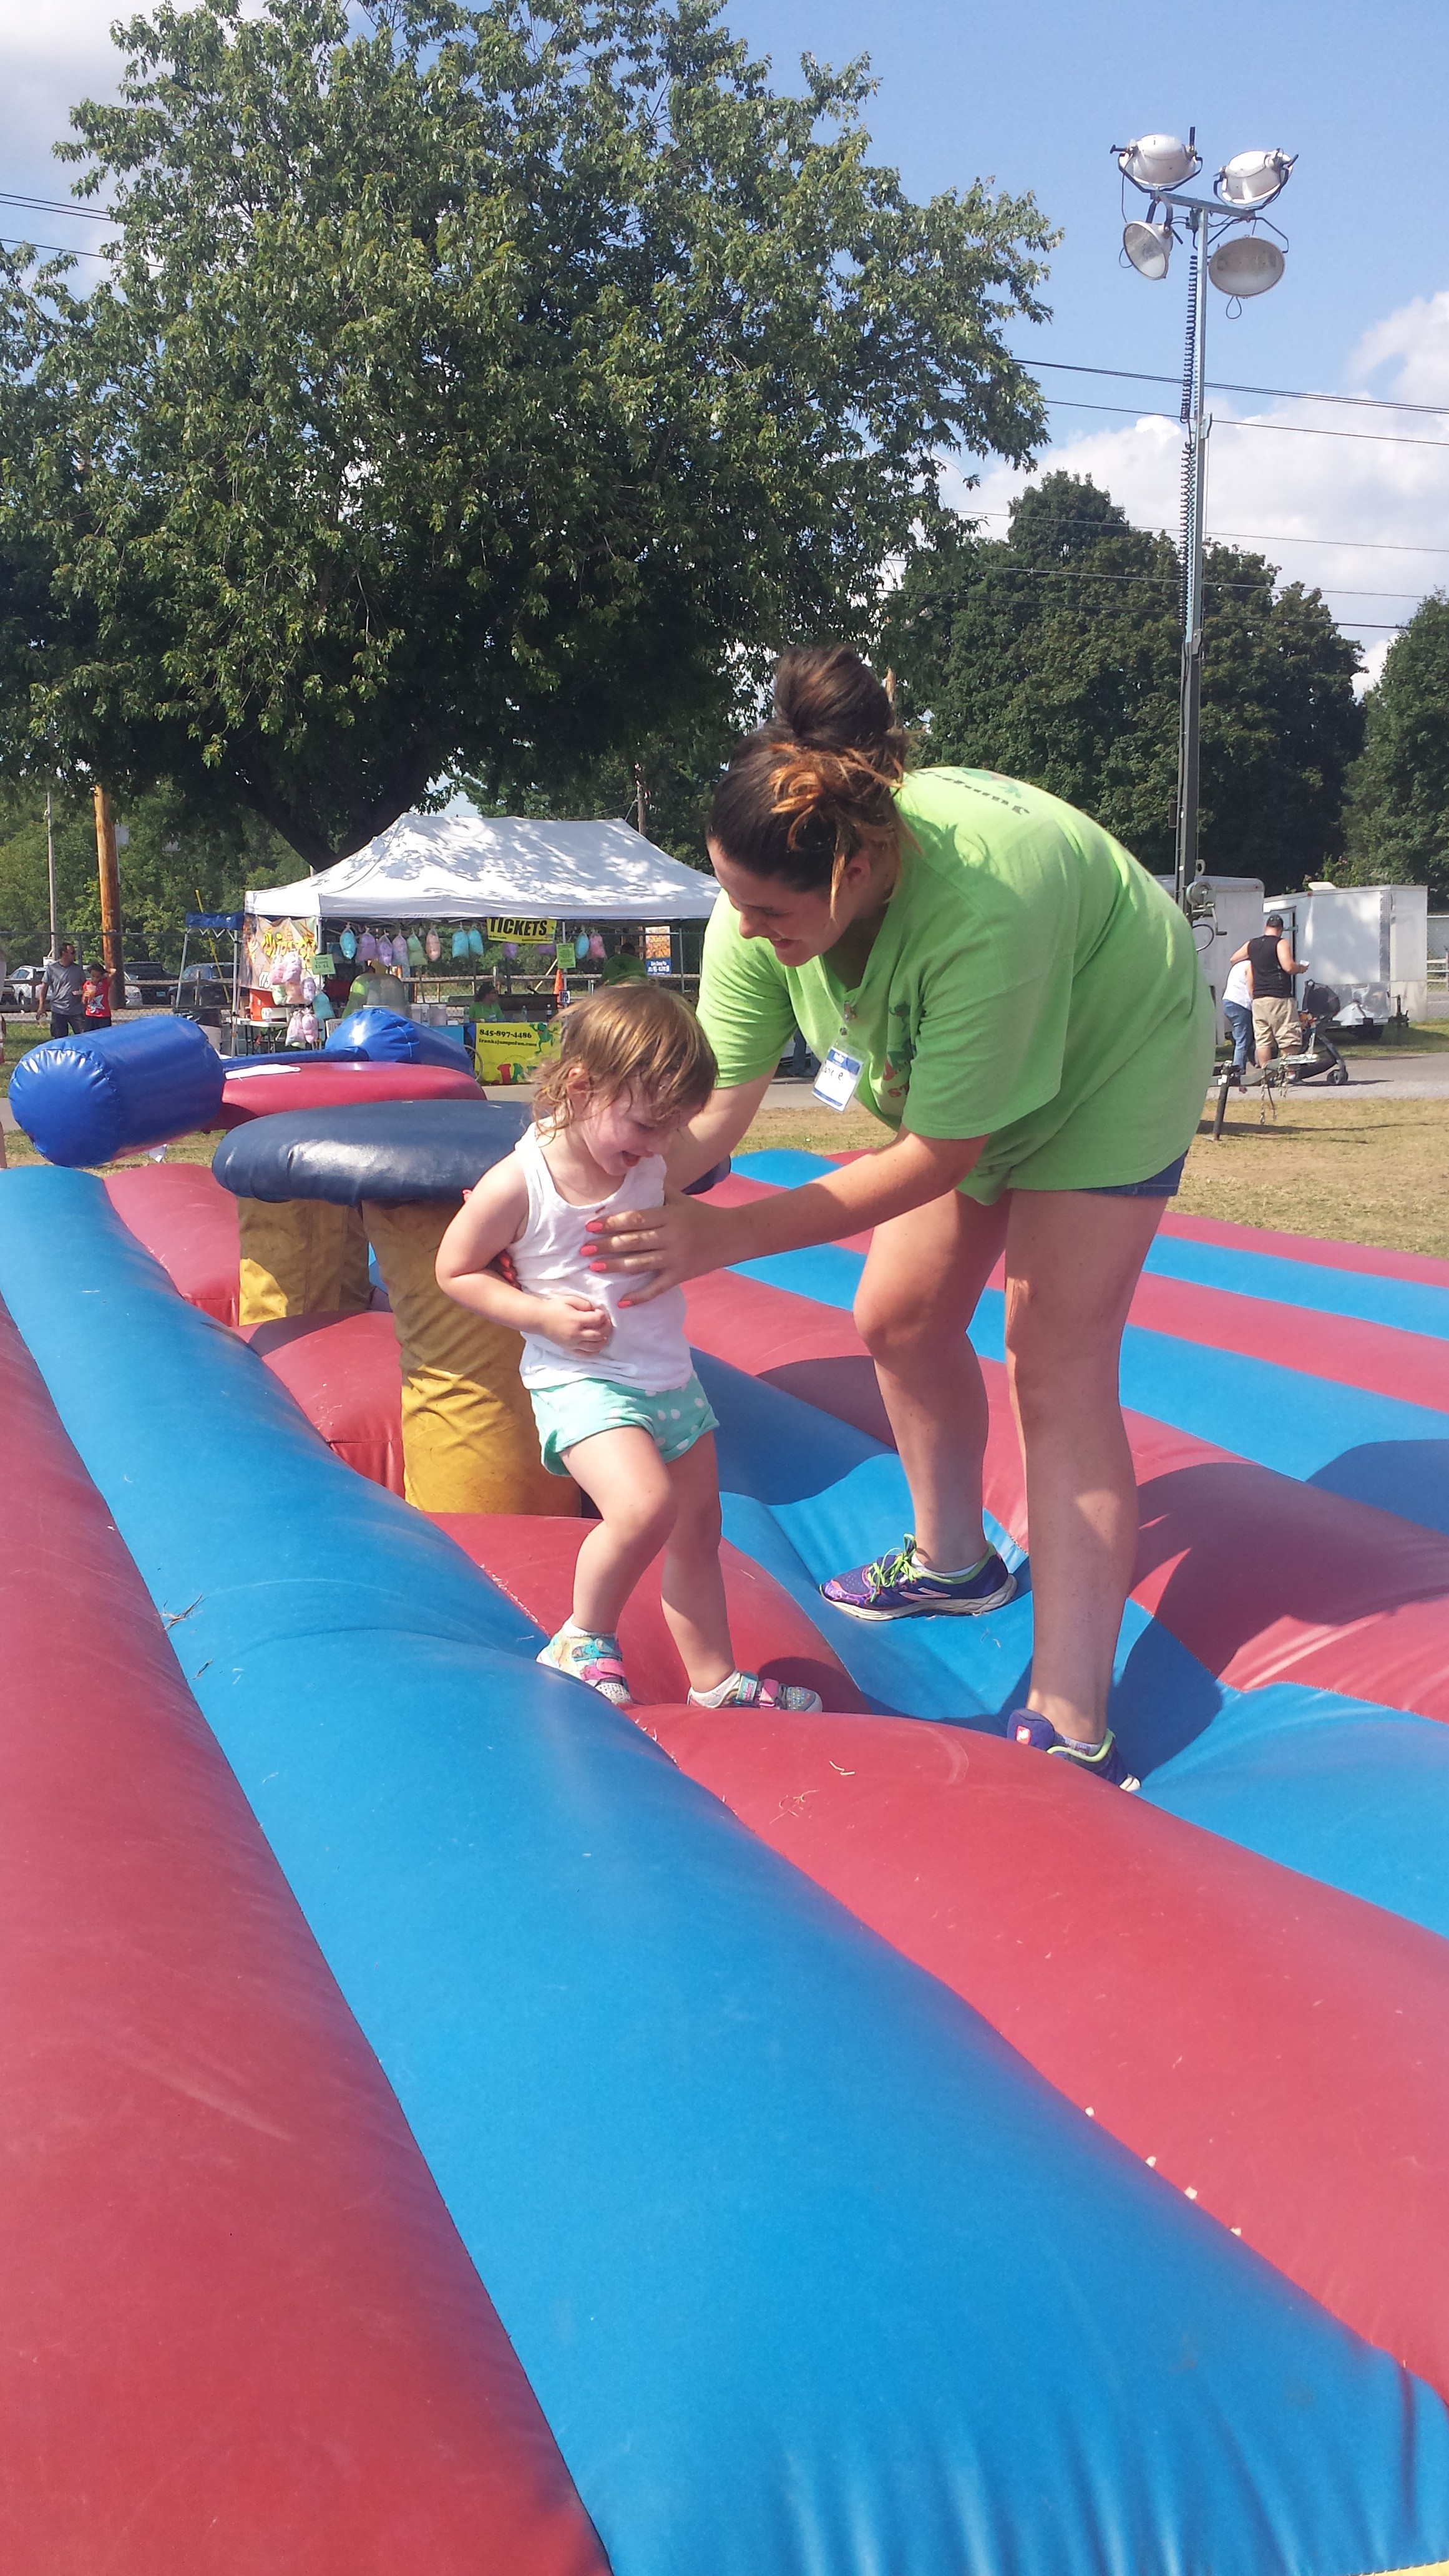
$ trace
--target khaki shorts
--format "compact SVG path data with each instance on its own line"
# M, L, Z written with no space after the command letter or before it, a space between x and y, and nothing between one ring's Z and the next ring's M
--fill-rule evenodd
M1283 1054L1301 1051L1302 1031L1296 1005L1290 997L1268 997L1253 999L1252 1012L1255 1044L1261 1049L1265 1041L1272 1040Z

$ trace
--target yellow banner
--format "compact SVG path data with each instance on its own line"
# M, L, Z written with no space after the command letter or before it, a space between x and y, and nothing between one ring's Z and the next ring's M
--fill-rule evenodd
M493 940L510 940L530 942L545 942L553 939L557 929L557 920L526 917L496 917L488 919L486 926L489 938Z

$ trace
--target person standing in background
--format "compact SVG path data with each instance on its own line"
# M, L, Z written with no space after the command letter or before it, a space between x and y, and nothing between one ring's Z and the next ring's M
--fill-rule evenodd
M66 940L61 946L58 958L46 960L35 1016L42 1017L48 1005L50 1016L50 1034L52 1038L81 1033L84 1027L84 970L77 962L74 944Z
M1268 913L1263 936L1246 941L1230 961L1235 966L1244 961L1250 967L1252 986L1252 1016L1258 1066L1263 1069L1277 1053L1295 1054L1301 1050L1302 1034L1294 997L1294 977L1307 971L1305 965L1295 957L1291 941L1286 938L1282 913Z
M1231 964L1222 997L1223 1014L1233 1046L1232 1071L1240 1083L1247 1066L1253 1038L1252 985L1251 967L1245 958Z
M94 963L84 969L84 979L82 991L83 1023L87 1030L110 1027L112 1023L109 978L103 965Z

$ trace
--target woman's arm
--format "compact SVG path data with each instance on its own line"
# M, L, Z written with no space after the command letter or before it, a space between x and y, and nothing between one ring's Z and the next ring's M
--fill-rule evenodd
M728 1156L748 1130L769 1089L773 1074L769 1071L754 1081L715 1091L705 1105L672 1141L666 1157L669 1183L679 1190Z
M434 1269L438 1284L452 1299L489 1320L554 1342L588 1356L603 1351L614 1327L607 1309L572 1295L541 1297L509 1283L487 1266L520 1235L528 1210L527 1184L512 1155L483 1175L442 1238Z
M660 1209L628 1212L591 1221L589 1230L600 1240L599 1270L647 1275L647 1281L623 1303L640 1306L689 1278L740 1262L833 1240L866 1229L944 1195L972 1170L987 1140L937 1140L903 1131L887 1146L802 1187L728 1209L671 1196Z

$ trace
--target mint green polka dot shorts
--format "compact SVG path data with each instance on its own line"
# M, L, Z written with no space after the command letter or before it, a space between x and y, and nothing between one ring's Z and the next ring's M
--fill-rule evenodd
M554 1475L567 1476L566 1451L579 1442L612 1428L637 1426L650 1433L666 1465L676 1462L702 1437L718 1427L718 1421L695 1374L684 1386L650 1395L628 1385L600 1378L577 1378L529 1388L545 1468Z

